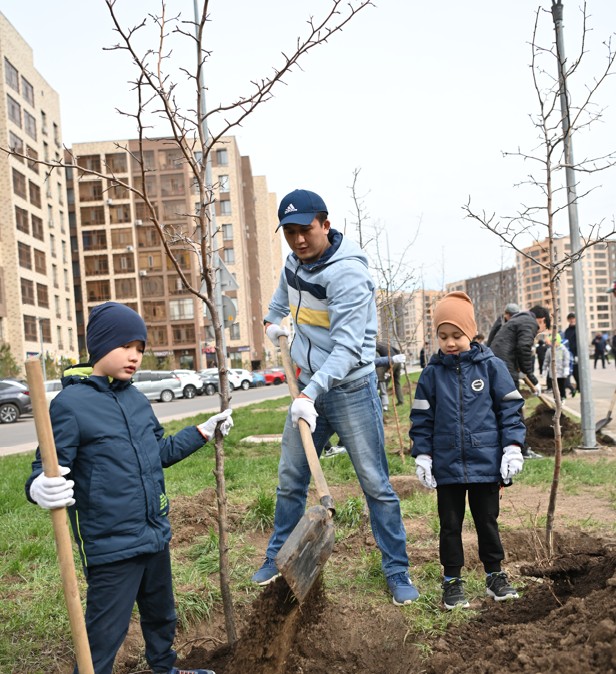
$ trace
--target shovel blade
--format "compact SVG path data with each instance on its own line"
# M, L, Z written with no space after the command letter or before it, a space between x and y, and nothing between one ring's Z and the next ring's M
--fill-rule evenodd
M287 540L276 556L276 566L300 603L305 599L333 550L335 538L334 526L329 511L322 506L314 506L309 508L289 536Z

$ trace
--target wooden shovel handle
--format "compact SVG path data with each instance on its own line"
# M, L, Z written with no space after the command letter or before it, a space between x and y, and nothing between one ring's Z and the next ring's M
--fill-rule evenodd
M51 515L58 559L77 661L80 674L94 674L94 671L81 603L73 556L72 545L66 513L66 508L51 509ZM37 357L27 361L25 366L39 446L45 475L49 477L59 477L60 473L52 427L46 398L41 363Z
M298 424L303 446L319 498L322 504L333 513L333 501L323 473L313 440L309 425L304 419L300 419ZM279 342L284 370L291 395L293 399L297 398L300 394L288 346L288 338L285 336L279 336Z

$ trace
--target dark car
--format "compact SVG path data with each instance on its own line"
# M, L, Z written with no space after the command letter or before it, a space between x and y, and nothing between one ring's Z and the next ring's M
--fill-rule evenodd
M263 373L265 377L266 385L278 385L286 382L286 376L284 370L276 368L272 368L264 371Z
M203 371L199 373L203 384L203 393L209 396L213 395L219 391L219 377L218 372L216 369L215 372L205 373ZM229 395L233 392L234 388L230 381L229 384Z
M17 421L22 414L32 414L32 404L28 388L27 383L14 380L2 380L0 383L0 423L13 423Z

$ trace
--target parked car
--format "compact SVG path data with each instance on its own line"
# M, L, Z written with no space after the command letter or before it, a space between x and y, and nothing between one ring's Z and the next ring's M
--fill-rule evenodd
M247 370L243 369L231 369L230 372L235 374L239 379L239 387L243 390L248 390L252 384L253 378L253 374Z
M228 369L228 378L230 386L231 392L237 388L241 388L242 380L240 376L232 369ZM207 376L214 376L218 380L218 368L207 368L209 369L200 370L199 373L200 377Z
M48 404L57 396L62 389L62 383L60 379L54 379L52 380L48 380L44 382L46 397Z
M32 404L27 384L16 380L2 380L0 383L0 423L13 423L17 421L22 414L32 414Z
M252 374L252 378L251 387L258 387L265 386L266 382L265 375L260 371L254 371L250 374Z
M274 384L272 385L279 385L286 382L286 376L283 369L275 368L270 368L272 369L265 370L263 374L265 375L266 385Z
M200 375L203 383L203 390L204 394L209 396L213 395L219 391L219 377L217 368L207 374ZM229 383L229 394L231 394L234 389L232 383Z
M145 395L150 400L157 400L163 402L169 402L176 398L180 398L183 396L182 383L179 377L169 371L141 370L136 372L133 378L133 385Z
M176 369L171 371L171 372L179 377L182 384L183 397L190 399L195 397L195 395L203 395L203 383L200 376L195 370L183 369Z

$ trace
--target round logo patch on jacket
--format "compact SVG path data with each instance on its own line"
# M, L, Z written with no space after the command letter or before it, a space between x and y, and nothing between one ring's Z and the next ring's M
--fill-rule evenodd
M471 387L473 391L478 392L482 391L484 388L485 384L483 380L481 379L476 379L471 383Z

